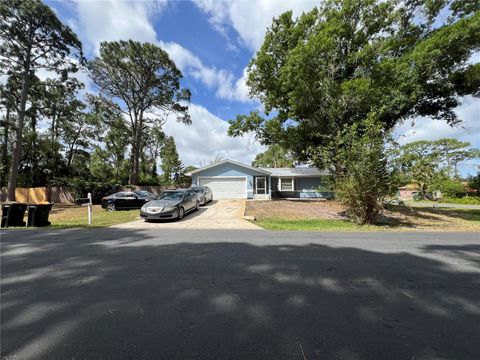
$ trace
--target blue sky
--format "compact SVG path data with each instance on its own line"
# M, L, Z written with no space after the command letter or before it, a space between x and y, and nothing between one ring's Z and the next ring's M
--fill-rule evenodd
M193 123L188 127L169 120L164 132L175 137L179 154L186 165L199 165L207 163L218 155L247 163L251 162L257 153L265 149L255 141L254 135L241 138L230 138L225 134L228 127L225 121L243 113L259 108L261 104L248 98L248 90L245 84L245 69L255 52L261 45L266 28L274 17L290 9L297 15L316 6L318 1L252 1L247 0L229 1L214 0L188 1L118 1L108 0L54 1L44 1L55 10L62 21L71 26L81 39L87 58L93 58L98 52L98 46L101 41L128 39L155 43L165 49L184 74L183 86L188 87L192 92L190 111ZM405 123L397 129L397 134L403 142L444 137L454 137L471 142L480 148L480 101L469 97L457 111L464 122L463 128L453 129L441 122L424 119L416 119L414 128ZM465 164L462 168L463 174L476 172L475 164ZM80 79L88 84L87 74L79 74Z

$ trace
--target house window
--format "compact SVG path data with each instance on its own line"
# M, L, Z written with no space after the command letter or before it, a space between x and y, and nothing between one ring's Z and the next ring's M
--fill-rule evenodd
M280 178L280 190L283 191L292 191L294 190L293 185L293 178Z
M255 180L255 185L256 194L265 194L267 193L266 189L267 189L266 177L256 177Z

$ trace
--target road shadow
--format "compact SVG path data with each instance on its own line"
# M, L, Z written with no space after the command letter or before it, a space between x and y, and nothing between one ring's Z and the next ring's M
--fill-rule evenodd
M468 245L429 245L424 247L423 250L427 253L435 253L451 258L455 258L457 261L468 262L475 264L480 268L480 244L470 244Z
M110 229L101 230L68 230L53 232L19 232L2 237L1 260L1 318L2 356L7 359L363 359L478 359L480 352L480 288L478 267L458 270L433 256L455 256L455 261L478 261L480 245L426 246L420 250L425 256L402 252L380 252L354 247L342 247L317 244L280 245L255 244L250 241L256 232L236 232L235 243L228 237L232 232L166 232L159 239L153 231ZM193 242L192 235L203 233L203 241Z

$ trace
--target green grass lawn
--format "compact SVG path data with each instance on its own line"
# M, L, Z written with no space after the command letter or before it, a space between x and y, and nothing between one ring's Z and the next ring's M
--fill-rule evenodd
M445 198L440 200L439 202L444 203L458 204L471 205L480 205L480 197L465 197L463 198Z
M102 209L100 205L94 205L92 213L92 225L88 225L87 207L68 207L62 208L53 206L49 219L52 228L76 228L80 227L85 228L92 228L105 227L128 222L138 219L140 215L138 210L125 210L110 212Z
M264 218L253 222L265 229L272 230L301 231L367 231L382 230L386 228L383 226L374 226L368 225L362 226L356 225L348 221L344 220L320 219L294 219Z

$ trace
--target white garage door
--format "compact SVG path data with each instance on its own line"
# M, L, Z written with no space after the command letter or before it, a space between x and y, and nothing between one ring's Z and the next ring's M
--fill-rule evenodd
M214 199L231 198L247 198L246 183L246 178L226 177L204 177L199 179L199 186L208 186L212 190Z

